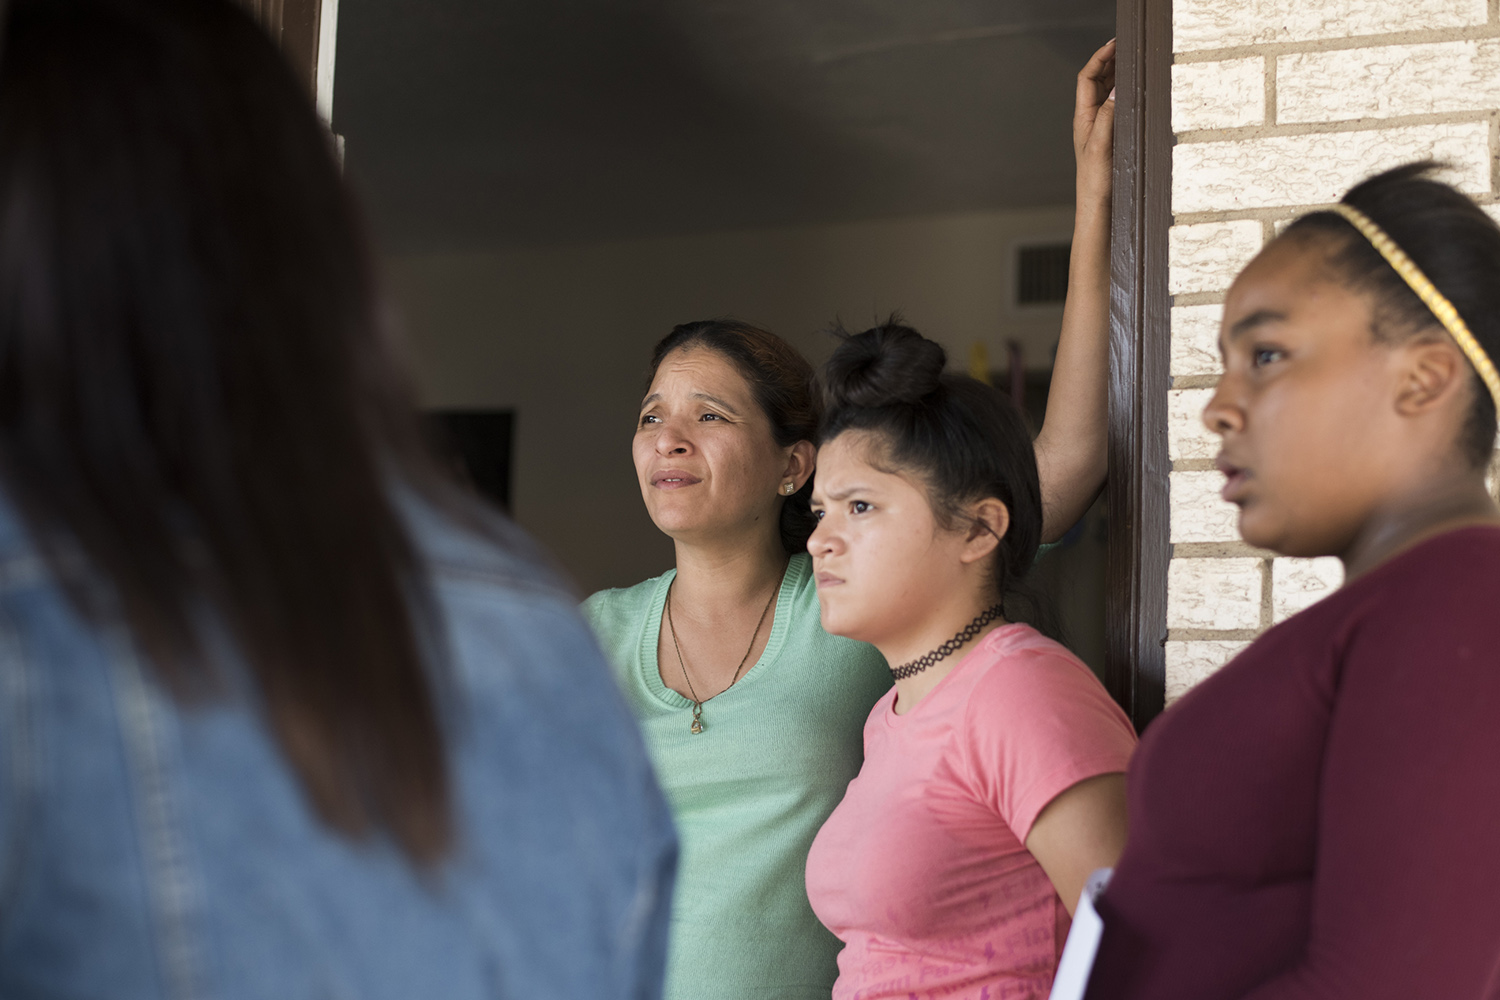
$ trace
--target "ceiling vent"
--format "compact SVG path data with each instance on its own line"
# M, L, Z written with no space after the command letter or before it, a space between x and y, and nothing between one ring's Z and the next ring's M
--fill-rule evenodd
M1021 306L1062 304L1066 300L1071 243L1021 246L1017 252L1016 291L1016 303Z

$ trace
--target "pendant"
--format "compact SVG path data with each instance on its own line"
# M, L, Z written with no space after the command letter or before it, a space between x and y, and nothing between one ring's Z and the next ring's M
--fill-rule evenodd
M695 703L693 710L693 718L690 730L691 734L696 735L700 734L704 731L704 727L701 721L701 703Z

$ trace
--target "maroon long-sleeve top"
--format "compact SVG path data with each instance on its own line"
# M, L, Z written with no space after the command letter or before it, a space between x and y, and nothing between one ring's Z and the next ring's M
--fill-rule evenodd
M1473 1000L1500 997L1500 528L1471 526L1422 542L1273 629L1160 717L1146 734L1129 772L1131 834L1100 909L1106 928L1087 996L1091 1000L1384 1000Z

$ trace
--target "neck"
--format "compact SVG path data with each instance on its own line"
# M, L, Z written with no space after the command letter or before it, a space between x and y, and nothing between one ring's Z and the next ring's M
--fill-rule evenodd
M1417 489L1380 508L1366 520L1347 549L1339 555L1345 566L1346 579L1355 579L1406 549L1436 535L1464 526L1500 523L1500 513L1481 480L1467 472L1461 475L1434 476Z
M771 588L778 586L786 570L788 557L777 536L717 540L709 543L675 540L677 574L673 589L674 604L691 609L693 616L722 618L724 614L754 604L757 612Z
M879 640L874 643L892 668L897 668L937 649L953 638L986 610L1000 601L995 594L974 594L969 599L935 604L942 610L927 617L899 636ZM1002 616L984 625L976 636L966 641L950 654L918 673L895 681L897 714L904 714L924 698L991 630L1007 623Z

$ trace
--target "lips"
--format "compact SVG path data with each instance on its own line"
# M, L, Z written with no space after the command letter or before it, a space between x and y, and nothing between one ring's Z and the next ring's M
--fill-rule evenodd
M815 576L815 581L818 588L822 588L842 584L846 582L841 578L833 574L825 572L818 572Z
M1226 502L1237 503L1243 500L1251 474L1249 470L1234 463L1228 459L1222 453L1215 459L1215 467L1226 476L1226 482L1221 491L1221 496Z
M651 486L664 490L674 490L701 483L702 479L684 470L674 469L666 469L652 473L650 480Z

